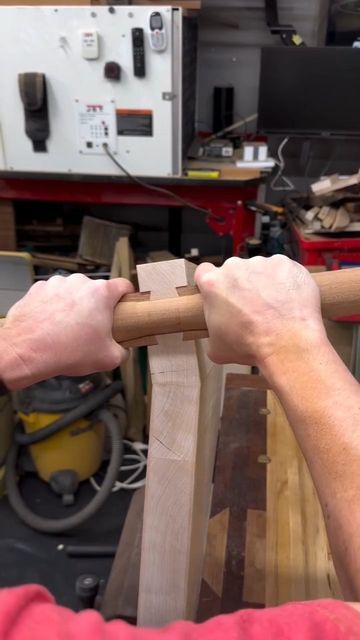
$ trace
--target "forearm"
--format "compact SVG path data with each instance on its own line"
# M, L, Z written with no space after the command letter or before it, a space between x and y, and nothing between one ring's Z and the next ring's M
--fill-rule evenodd
M291 346L264 364L263 371L280 400L306 459L318 493L322 508L337 571L346 598L360 600L360 512L359 508L360 502L360 391L358 385L325 337L320 335L311 339L307 336L295 338Z

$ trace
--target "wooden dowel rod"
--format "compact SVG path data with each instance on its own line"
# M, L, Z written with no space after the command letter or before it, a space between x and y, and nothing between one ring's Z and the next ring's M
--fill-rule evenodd
M117 306L115 311L113 333L116 340L125 346L136 346L156 344L156 335L184 332L184 337L205 336L207 329L204 316L202 298L195 287L183 288L178 297L168 299L151 301L148 296L141 294L131 294L125 297ZM320 290L323 317L328 318L360 314L360 268L353 268L336 271L316 273L312 275Z
M179 292L178 297L161 300L150 300L148 294L130 294L125 296L115 308L113 330L113 334L116 341L128 347L156 344L156 335L176 333L184 333L184 339L193 339L207 336L207 329L203 309L202 298L196 287L184 287ZM323 317L332 319L343 316L360 315L360 267L342 270L316 273L312 275L320 290Z

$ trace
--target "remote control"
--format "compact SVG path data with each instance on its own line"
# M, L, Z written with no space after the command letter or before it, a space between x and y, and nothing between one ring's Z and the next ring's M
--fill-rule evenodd
M144 36L144 32L142 28L132 28L133 62L134 76L141 78L145 77L146 73L145 66L145 51Z

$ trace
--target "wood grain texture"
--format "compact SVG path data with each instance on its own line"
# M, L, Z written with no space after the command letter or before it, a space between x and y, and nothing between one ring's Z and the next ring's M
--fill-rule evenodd
M271 460L267 467L267 506L266 543L266 606L274 606L291 601L308 600L320 598L342 598L331 557L323 518L319 502L305 461L296 442L280 404L272 392L268 392L267 404L269 411L267 426L267 454Z
M247 374L229 373L226 377L226 386L229 388L237 388L252 389L267 390L271 388L267 380L263 375L251 374Z
M195 331L204 333L207 329L204 315L202 297L193 287L179 296L174 287L168 297L148 298L138 294L127 296L117 305L114 315L113 335L116 340L126 346L137 345L156 344L156 336L182 332L186 335ZM360 267L336 271L311 274L320 291L322 313L325 318L331 318L360 313ZM145 269L154 265L146 264L139 266ZM172 264L176 264L178 260L172 260ZM163 261L163 265L169 264Z
M243 600L249 603L256 604L265 604L265 573L266 551L266 511L250 509L247 511L246 532L245 562L243 593Z
M211 497L213 468L219 425L222 368L210 363L205 354L205 345L201 342L184 342L181 334L157 336L158 345L148 348L152 386L148 466L145 502L138 615L138 624L144 626L159 626L179 618L195 619L202 574ZM151 299L173 297L176 293L175 289L192 283L194 267L182 259L167 262L139 265L138 272L140 291L151 291Z
M101 265L111 265L116 243L120 237L129 237L131 230L129 225L120 224L88 216L84 216L82 223L81 233L79 243L78 254L83 258L94 262Z
M203 574L203 578L220 599L222 597L223 589L225 566L229 524L230 510L227 508L212 517L209 521L205 559Z
M145 489L140 487L134 494L128 511L111 571L101 603L101 612L105 619L122 618L136 619L138 598L142 530Z
M135 441L143 441L144 435L145 419L145 400L137 349L133 348L130 352L127 361L120 366L121 376L124 388L128 418L127 437ZM128 237L122 237L116 242L111 271L111 278L122 277L131 280L131 276L134 266L134 259Z
M13 204L10 200L0 200L0 251L16 251L16 227L15 212Z
M131 4L136 5L157 6L162 5L180 7L184 9L193 10L197 10L201 9L201 0L132 0Z
M93 3L88 0L21 0L21 2L18 0L0 0L0 6L23 6L21 5L30 6L54 6L89 5ZM97 2L93 4L98 4Z
M249 509L262 511L266 511L266 465L261 463L259 458L266 453L266 417L262 410L266 405L266 391L242 388L241 375L232 375L231 387L228 383L230 377L228 374L225 392L224 410L222 417L219 444L216 460L215 479L211 512L211 519L229 509L226 556L223 571L223 582L221 595L211 587L205 578L203 582L197 620L203 621L217 615L233 612L251 606L258 607L262 605L247 602L243 600L243 588L245 576L245 551L247 514ZM214 578L214 586L219 584L218 574L220 570L219 554L212 555L209 545L207 562L216 565L210 570Z

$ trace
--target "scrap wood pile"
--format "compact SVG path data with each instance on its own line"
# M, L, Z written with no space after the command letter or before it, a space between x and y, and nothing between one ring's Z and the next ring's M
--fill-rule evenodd
M358 173L346 178L341 178L337 175L327 177L311 185L311 194L290 196L286 200L286 212L294 219L298 220L303 226L303 232L308 233L323 234L345 232L360 233L360 170Z

